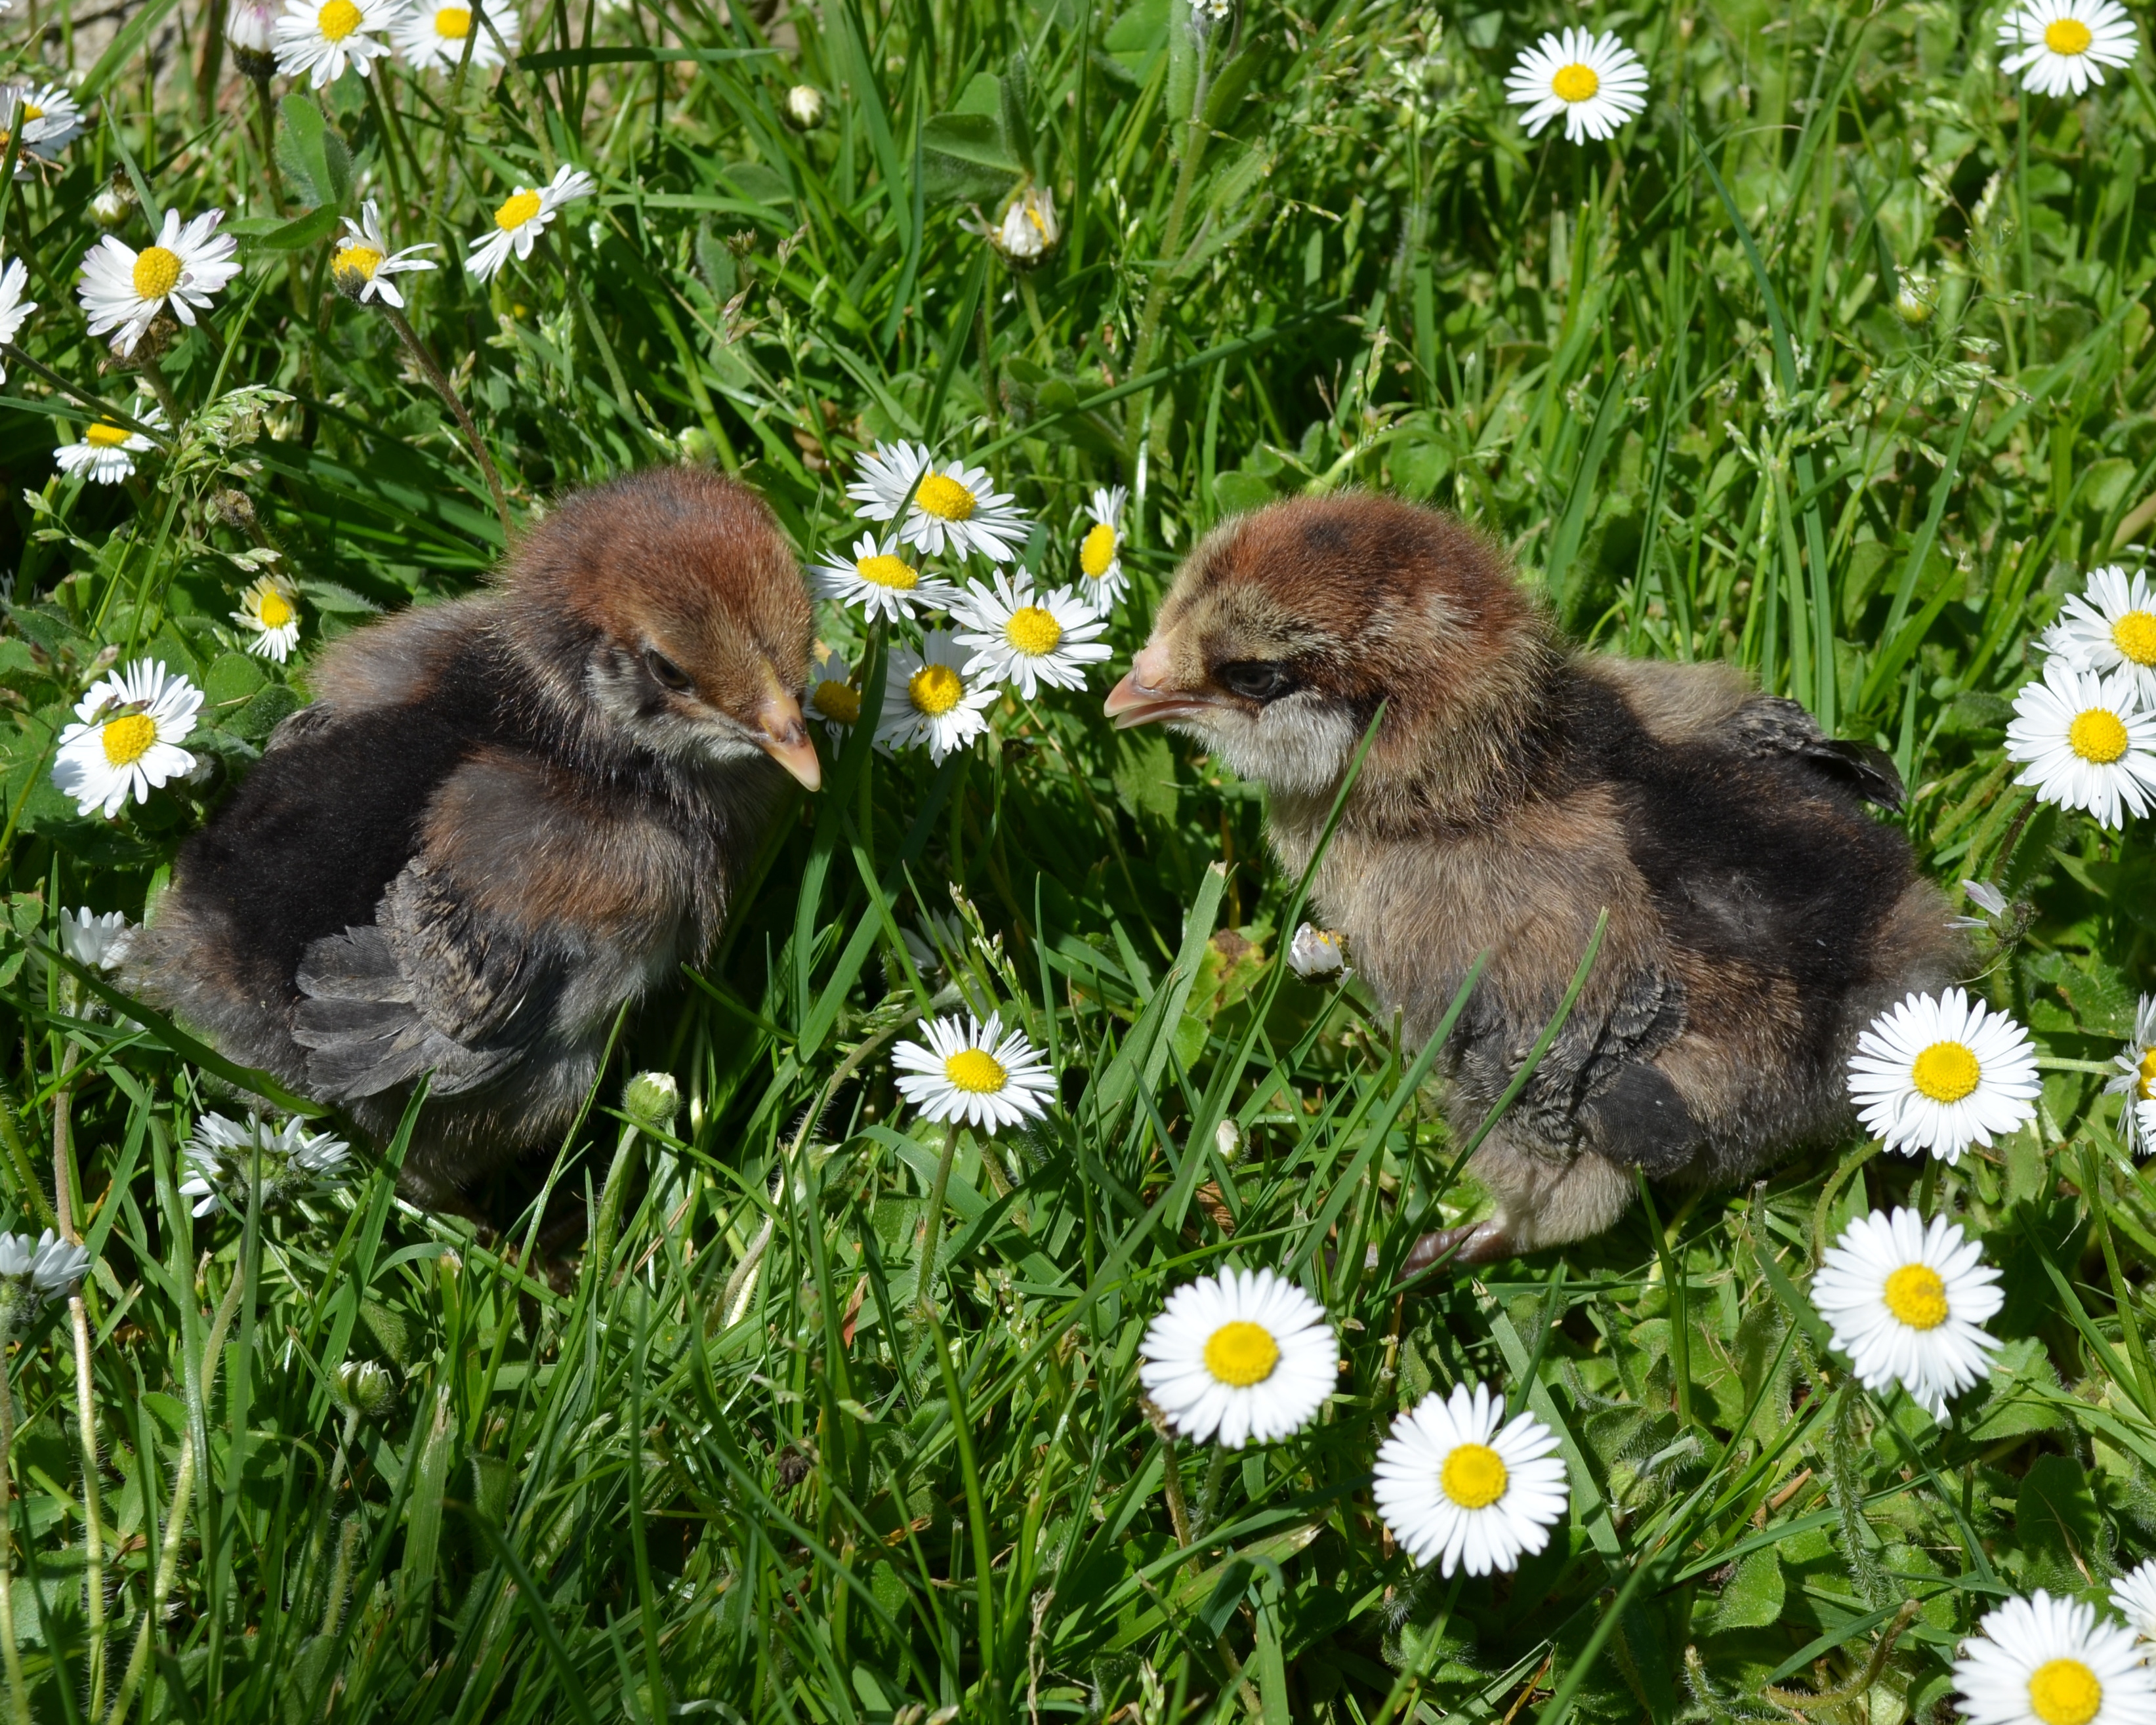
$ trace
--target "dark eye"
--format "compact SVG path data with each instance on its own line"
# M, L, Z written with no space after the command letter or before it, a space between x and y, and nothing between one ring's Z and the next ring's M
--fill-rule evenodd
M1214 675L1223 686L1238 696L1266 703L1291 692L1300 685L1293 672L1283 663L1270 660L1250 660L1226 663L1217 667Z
M654 679L668 689L677 691L687 690L690 685L690 680L677 665L654 649L646 649L644 656L646 667Z

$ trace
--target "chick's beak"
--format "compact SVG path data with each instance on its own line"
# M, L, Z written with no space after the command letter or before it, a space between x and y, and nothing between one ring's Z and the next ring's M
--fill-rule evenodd
M790 693L775 689L757 708L757 743L768 755L809 791L820 789L821 767L797 701Z
M1166 651L1150 643L1136 655L1131 670L1107 696L1103 710L1119 729L1200 715L1218 704L1214 696L1204 691L1177 689L1168 686L1168 663Z

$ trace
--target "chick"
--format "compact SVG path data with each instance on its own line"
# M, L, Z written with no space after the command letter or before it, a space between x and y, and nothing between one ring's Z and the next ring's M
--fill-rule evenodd
M338 640L310 669L316 702L285 721L237 794L178 854L173 881L128 953L122 980L208 1035L223 1051L344 1112L385 1142L396 1130L417 1081L429 1074L428 1098L403 1166L406 1187L420 1202L454 1208L470 1183L521 1152L557 1143L589 1089L617 1010L708 951L788 773L814 791L820 770L798 704L808 673L812 609L796 559L767 505L741 485L689 468L652 470L568 498L523 541L488 593L399 614Z
M1524 1090L1471 1168L1496 1202L1486 1222L1424 1238L1409 1262L1486 1261L1597 1234L1623 1214L1643 1173L1699 1182L1733 1181L1795 1147L1850 1129L1842 1065L1861 1028L1891 1001L1953 979L1964 962L1942 896L1917 875L1908 843L1864 806L1898 807L1902 788L1879 752L1828 738L1796 703L1761 696L1727 666L1640 662L1572 649L1491 546L1455 518L1376 496L1348 495L1284 501L1227 524L1194 549L1161 608L1149 641L1106 704L1121 727L1163 721L1201 739L1241 774L1266 784L1270 842L1291 875L1307 867L1355 750L1381 707L1384 714L1314 881L1318 911L1412 1040L1432 1034L1479 953L1487 967L1442 1054L1456 1129L1477 1126L1514 1077L1557 1009L1605 907L1609 925L1581 998Z

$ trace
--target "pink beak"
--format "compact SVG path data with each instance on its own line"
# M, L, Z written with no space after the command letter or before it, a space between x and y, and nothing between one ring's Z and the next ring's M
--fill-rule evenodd
M1199 692L1172 689L1164 685L1168 673L1167 654L1150 644L1136 655L1131 670L1116 685L1105 701L1104 711L1119 730L1202 715L1218 705L1214 696Z
M758 746L811 793L820 788L821 767L797 702L790 694L777 691L757 707Z

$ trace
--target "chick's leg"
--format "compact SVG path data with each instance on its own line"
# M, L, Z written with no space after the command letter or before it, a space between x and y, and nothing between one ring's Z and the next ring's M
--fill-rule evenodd
M1494 1135L1470 1163L1471 1170L1496 1199L1496 1210L1485 1220L1423 1235L1402 1266L1404 1276L1414 1276L1442 1259L1461 1266L1486 1264L1594 1235L1610 1226L1630 1204L1635 1189L1632 1173L1589 1151L1558 1161Z

